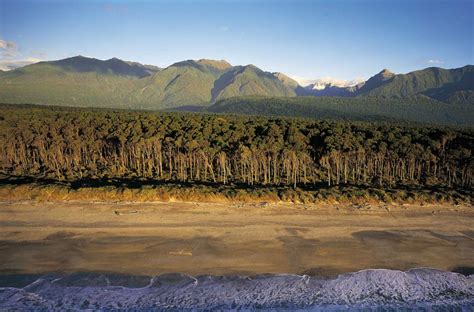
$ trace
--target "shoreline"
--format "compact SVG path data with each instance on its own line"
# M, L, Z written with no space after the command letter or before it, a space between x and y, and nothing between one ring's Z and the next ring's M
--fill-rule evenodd
M94 287L101 286L120 286L126 288L144 288L151 287L155 279L174 277L178 277L195 279L216 278L239 279L248 280L264 278L286 277L306 278L311 278L316 280L327 281L333 280L340 277L367 273L390 272L397 274L407 274L418 271L430 271L442 273L455 274L469 278L474 277L474 267L460 268L465 270L443 270L430 267L415 267L406 270L379 268L368 268L355 271L351 271L334 274L323 274L319 275L302 273L261 273L239 274L224 274L220 275L204 274L190 274L182 272L169 272L153 275L140 274L138 275L119 273L111 271L87 271L69 272L57 271L34 273L16 273L0 272L0 288L23 288L45 278L51 280L68 279L72 282L69 286L76 287L80 284ZM98 279L100 283L85 284L91 282L91 279Z

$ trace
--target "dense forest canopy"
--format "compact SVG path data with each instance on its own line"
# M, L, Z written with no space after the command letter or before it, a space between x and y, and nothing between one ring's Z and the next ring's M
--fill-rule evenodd
M403 98L397 98L368 97L360 98L336 97L315 97L311 96L301 97L276 97L249 96L224 99L207 108L201 110L217 113L274 116L316 118L321 119L335 119L369 121L405 121L464 126L472 126L474 119L474 105L463 105L447 104L422 96Z
M20 176L69 181L84 179L149 179L160 181L208 182L222 184L266 185L302 185L314 183L368 185L447 185L471 189L473 184L474 162L474 130L388 123L357 122L180 113L166 113L58 108L41 108L32 106L2 105L0 113L0 173L7 178Z

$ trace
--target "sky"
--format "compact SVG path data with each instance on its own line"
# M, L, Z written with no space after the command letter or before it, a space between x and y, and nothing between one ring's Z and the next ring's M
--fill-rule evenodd
M260 0L130 1L120 1L0 0L0 68L7 69L42 60L54 60L79 55L108 59L112 57L165 67L182 60L207 58L212 59L224 59L235 65L253 64L267 71L279 71L295 77L311 79L325 77L349 80L370 77L385 67L398 74L433 66L452 68L474 63L474 1L470 0L317 0L269 1Z

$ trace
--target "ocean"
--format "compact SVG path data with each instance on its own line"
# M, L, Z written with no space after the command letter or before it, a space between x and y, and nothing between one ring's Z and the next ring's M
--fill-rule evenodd
M467 275L427 268L417 268L405 272L396 270L380 269L372 269L349 273L330 278L302 275L273 274L250 276L192 276L180 273L165 274L156 276L141 276L101 273L50 274L44 275L0 275L0 310L17 311L75 311L79 310L120 311L226 311L230 310L247 311L259 310L268 311L474 311L474 275Z

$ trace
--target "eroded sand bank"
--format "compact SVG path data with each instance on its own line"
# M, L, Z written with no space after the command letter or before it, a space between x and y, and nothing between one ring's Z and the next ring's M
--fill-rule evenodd
M320 206L281 204L254 204L236 205L213 203L103 203L80 202L0 202L0 274L25 273L96 271L151 275L173 272L200 274L308 273L318 275L330 275L370 268L410 269L416 267L429 267L447 270L474 267L474 212L472 207L412 206L366 206L360 207L337 205Z

